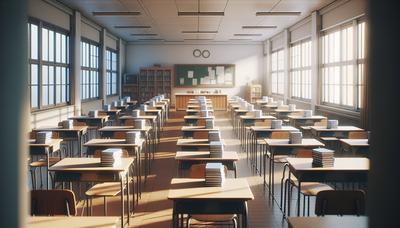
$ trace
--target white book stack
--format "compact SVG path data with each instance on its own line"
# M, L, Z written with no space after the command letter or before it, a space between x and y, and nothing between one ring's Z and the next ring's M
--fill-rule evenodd
M255 116L257 118L263 117L262 116L262 110L254 110Z
M107 104L103 105L103 110L106 111L110 111L111 109L111 105Z
M101 154L100 165L100 166L105 167L111 167L115 165L121 164L122 160L122 149L118 148L108 148L110 149L103 150Z
M145 126L145 120L143 119L135 119L134 122L134 128L137 129L143 129Z
M206 104L205 103L201 103L200 105L200 109L203 110L208 110L208 108Z
M279 107L283 106L283 101L282 100L278 100L277 103L278 108Z
M268 96L263 96L262 99L262 101L266 101L267 102L269 98Z
M124 100L120 100L117 102L117 106L123 106L125 104Z
M334 165L334 151L329 149L323 148L317 148L312 150L312 159L313 157L312 166L315 167L333 167Z
M137 144L135 143L139 142L139 140L141 136L141 132L139 131L128 131L130 132L126 132L126 143L129 144Z
M136 110L132 110L132 116L135 117L139 117L140 115L140 110L134 109Z
M201 117L208 117L208 110L201 110Z
M312 117L313 113L313 111L311 110L304 110L304 117Z
M95 118L98 117L98 110L91 110L93 111L89 111L88 116L91 117Z
M240 105L242 108L247 108L247 102L245 100L241 100Z
M162 94L160 95L161 99L165 99L165 94Z
M205 100L207 98L204 96L197 96L197 100L201 101L199 100Z
M151 107L154 107L156 105L156 101L155 100L151 100L149 103L150 108Z
M299 132L290 132L289 135L289 143L292 144L300 144L302 143L302 139L303 137L302 132L298 131Z
M221 140L220 131L218 130L214 130L216 131L209 131L209 133L208 138L210 142L215 141L219 141Z
M269 104L274 102L273 98L271 96L270 98L269 96L268 101Z
M334 129L338 127L338 120L328 120L327 123L327 128L330 129Z
M222 163L208 163L206 164L205 173L205 185L209 187L221 187L223 184L225 180L225 178L224 167Z
M205 121L205 125L206 129L213 129L214 127L214 120L212 119L208 119Z
M155 100L156 102L160 102L161 101L161 97L160 96L156 96Z
M210 144L210 149L209 147L210 153L210 158L222 158L224 150L224 146L222 142L220 141L211 141Z
M272 120L271 123L271 128L274 129L281 129L282 127L282 120Z
M112 101L112 107L114 107L118 106L118 101Z
M62 125L64 129L69 129L73 128L73 120L64 120L63 122L62 120Z
M294 104L289 104L288 106L288 110L291 111L297 110L296 109L296 105Z
M254 111L254 105L253 105L249 103L247 105L247 110L251 112Z
M52 134L52 132L50 131L40 131L42 132L37 132L36 137L36 143L41 144L49 144L51 140Z
M122 99L126 102L130 102L131 99L130 96L126 96Z
M140 105L140 110L145 111L147 111L148 107L147 105L143 104Z

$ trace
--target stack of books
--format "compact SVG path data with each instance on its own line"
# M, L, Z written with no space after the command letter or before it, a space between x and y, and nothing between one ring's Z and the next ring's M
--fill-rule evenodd
M201 110L201 117L208 117L208 110Z
M224 147L222 142L220 141L211 141L210 144L210 158L222 158L224 150Z
M126 96L122 99L126 102L130 102L131 99L130 96Z
M140 115L140 110L132 110L132 116L135 117L139 117Z
M73 120L64 120L62 123L63 128L65 129L69 129L73 128Z
M311 110L304 110L304 111L303 115L304 113L304 117L312 117L313 113L313 111Z
M262 116L262 110L254 110L255 116L257 118L263 117Z
M130 132L126 132L126 143L129 144L136 144L139 140L141 136L141 132L139 131L128 131Z
M214 127L214 120L212 119L208 119L205 121L205 125L206 129L213 129Z
M262 99L262 101L268 101L269 97L267 96L263 96Z
M209 137L208 137L210 142L213 141L219 141L221 140L220 131L209 131Z
M105 104L104 106L103 104L103 110L106 111L110 111L111 110L111 106L109 104Z
M49 144L51 140L52 134L52 132L50 131L40 131L42 132L37 132L36 139L36 143L41 144Z
M125 104L124 100L120 100L117 102L117 106L123 106Z
M301 144L302 142L302 137L303 139L302 132L298 131L299 132L290 132L289 135L289 143L292 144Z
M248 111L254 111L254 105L253 105L249 103L248 102L247 107Z
M150 108L151 107L154 107L156 105L156 101L155 100L151 100L149 103Z
M143 129L145 126L145 120L143 119L135 119L134 122L134 128L137 129Z
M283 101L281 100L279 100L275 103L277 103L277 107L279 107L283 106Z
M112 101L112 107L114 107L118 106L118 101Z
M98 117L98 110L91 110L93 111L89 111L88 116L90 117L94 117L92 118Z
M317 148L312 150L312 159L313 157L312 166L315 167L333 167L334 165L334 152L335 151L324 148Z
M272 120L271 123L271 128L274 129L281 129L282 127L282 120Z
M224 167L222 163L208 163L206 164L205 179L205 185L209 187L220 187L223 185L225 178Z
M288 110L291 111L297 110L296 109L296 105L294 104L289 104L288 106Z
M329 129L333 129L338 127L338 120L328 120L327 123L327 128Z
M144 104L141 104L140 106L140 110L145 111L147 111L148 106Z
M270 98L269 96L268 101L269 104L274 102L273 98L271 96Z
M111 167L115 165L121 164L122 153L122 149L118 148L108 148L110 149L103 150L101 154L100 162L100 166L105 167Z

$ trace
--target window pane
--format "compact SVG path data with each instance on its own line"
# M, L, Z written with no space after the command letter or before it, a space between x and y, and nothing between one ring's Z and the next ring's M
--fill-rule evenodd
M55 43L56 49L56 62L61 62L61 54L62 56L61 50L62 46L61 48L61 35L60 33L56 33L56 45Z
M38 59L38 26L34 24L30 24L30 34L31 40L30 45L31 59Z
M42 30L42 60L47 61L48 61L48 49L49 51L48 47L49 43L48 45L48 30L44 28Z
M49 41L48 39L49 43L49 61L54 61L54 50L55 52L54 43L54 32L50 30L49 31Z

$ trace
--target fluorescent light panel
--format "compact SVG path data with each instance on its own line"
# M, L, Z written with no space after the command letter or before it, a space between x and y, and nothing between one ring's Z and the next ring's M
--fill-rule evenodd
M242 26L242 29L273 29L277 28L277 26Z
M182 31L182 33L191 34L207 34L214 33L218 33L218 31Z
M142 14L140 12L130 11L100 11L96 12L92 12L93 16L137 16Z
M301 14L301 12L297 11L276 11L274 12L256 12L256 16L296 16Z
M159 34L131 34L131 36L156 36Z
M148 38L144 39L137 39L140 41L164 41L164 39L154 38Z
M235 41L250 41L253 39L247 39L241 38L243 39L239 38L235 38L237 39L233 38L228 40Z
M262 36L262 34L234 34L234 36Z
M224 16L224 12L178 12L178 16Z
M129 28L135 28L133 29L140 28L151 28L151 26L135 25L120 25L118 26L114 26L114 28L122 29Z
M215 40L213 39L185 39L183 40L194 41L202 41L211 40Z

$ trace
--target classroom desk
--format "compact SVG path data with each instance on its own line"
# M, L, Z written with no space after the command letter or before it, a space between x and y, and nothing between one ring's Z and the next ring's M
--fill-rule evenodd
M205 150L209 150L210 142L208 139L178 139L176 146L182 148L179 150L188 150L192 151ZM221 140L221 143L222 141L225 146L224 140Z
M241 227L244 228L248 227L248 217L247 201L255 199L254 198L253 194L248 184L247 180L242 178L236 179L227 178L222 187L205 187L205 179L189 178L173 178L171 181L171 188L168 194L168 199L173 201L173 213L172 217L173 219L172 224L174 228L179 227L178 214L234 214L241 215ZM184 224L182 220L180 224Z
M88 130L88 126L74 126L71 128L64 128L60 126L56 126L58 127L48 127L33 129L32 131L36 132L45 131L49 131L56 132L59 134L59 138L61 138L65 140L66 141L72 141L76 140L78 144L78 153L81 158L83 156L82 151L82 144L84 140L85 139L83 139L86 134ZM74 151L70 151L72 156L72 152Z
M363 154L365 152L367 153L369 148L369 144L368 139L340 139L340 141L342 145L343 148L350 148L351 151L353 156L355 156L356 155L358 151L362 150Z
M327 119L327 117L319 115L314 115L309 117L305 117L300 115L288 115L289 120L291 125L295 127L306 126L310 126L314 125L315 122L318 122L322 120Z
M87 126L98 127L98 128L103 127L104 127L106 122L108 121L109 117L108 115L98 115L97 117L83 116L76 116L68 118L69 119L76 120L74 121L86 123Z
M35 156L44 156L46 157L47 165L46 169L47 175L47 189L49 189L50 181L48 167L50 167L50 155L54 153L55 152L60 151L62 139L51 139L49 143L45 144L41 144L37 143L35 139L30 139L29 142L29 150L30 156L31 158ZM32 178L32 184L33 189L35 189L36 183L35 184ZM62 156L60 152L60 154L60 159ZM33 174L31 175L35 175L37 174ZM30 161L33 162L33 160Z
M298 112L302 112L304 110L302 109L293 109L295 110L283 109L278 108L273 111L278 119L283 119L288 118L288 115L294 113Z
M215 119L215 116L211 116L203 117L199 115L188 115L184 116L185 125L186 124L197 124L197 121L200 120Z
M227 94L217 94L213 93L205 94L196 94L180 93L176 93L175 96L176 110L185 110L187 105L189 102L194 101L189 99L195 99L195 97L200 96L204 96L206 97L206 101L210 100L216 110L221 111L226 111L227 109Z
M347 133L350 132L360 131L364 131L365 130L354 126L339 126L336 128L328 128L325 126L311 126L310 128L314 135L318 137L322 136L320 135L327 136L335 136L339 138L347 138Z
M119 110L123 112L127 109L128 109L129 105L127 104L125 105L120 105L114 106L114 108Z
M119 121L123 124L124 124L126 120L145 119L143 120L149 121L153 128L154 133L158 143L160 142L160 130L157 123L157 116L153 115L141 115L137 117L129 116L130 115L126 115L121 117L120 116Z
M116 121L118 121L118 118L120 114L121 110L119 109L113 109L113 108L109 110L100 110L98 111L104 113L109 116L111 120Z
M121 211L121 227L124 227L124 200L123 187L126 181L127 194L127 198L129 203L129 180L130 171L131 167L134 162L134 158L121 158L121 164L117 164L112 167L100 167L100 158L65 158L48 169L49 171L54 172L54 182L59 182L120 182L121 193L120 195L121 199L120 203ZM130 202L128 205L128 216L127 221L129 225L130 218ZM133 202L134 205L134 199Z
M142 160L141 155L143 144L145 140L141 139L140 141L135 144L128 144L125 139L92 139L83 145L88 148L88 155L94 155L96 150L102 150L110 148L120 148L128 150L129 155L134 157L135 166L137 173L138 182L137 187L138 190L137 193L139 197L141 194L141 187L142 183L141 179L141 169L143 168L141 160ZM147 153L145 153L145 163L144 167L145 181L147 178L149 161Z
M237 176L237 172L236 163L239 159L237 152L233 151L225 151L222 153L222 157L218 158L211 158L210 156L210 152L208 151L177 151L175 156L175 160L178 162L177 167L178 172L177 173L179 178L181 176L179 171L183 169L189 169L192 164L204 163L209 162L220 162L226 166L229 170L233 170L234 171L235 179Z
M263 162L263 151L260 152L259 157L259 162L260 168L258 168L257 159L258 154L257 147L257 139L264 138L269 138L272 132L290 132L299 131L298 129L292 126L282 126L282 127L278 129L272 128L269 126L251 126L250 128L249 126L250 135L249 139L250 138L251 142L245 143L250 147L245 151L250 151L250 160L257 172L258 170L261 176L262 171L261 173Z
M88 217L76 216L30 216L28 219L28 227L35 228L54 228L59 227L82 228L87 228L91 227L104 228L116 228L118 223L119 217L109 216L92 216Z
M182 132L183 138L189 138L194 136L192 135L196 132L207 132L207 133L211 131L219 131L219 128L216 127L212 128L207 128L204 126L182 126L181 130Z
M242 115L240 116L239 117L239 129L240 127L239 134L239 138L241 142L241 144L244 150L246 150L246 148L244 145L247 139L246 138L246 127L248 127L253 126L256 121L272 120L277 118L272 116L266 115L264 115L260 117L257 117L253 115Z
M156 121L158 131L160 131L157 133L160 133L162 125L163 120L162 116L163 116L162 112L163 114L162 110L161 110L154 108L148 108L145 112L144 110L145 115L151 115L149 116L153 115L157 117L155 121Z
M310 228L308 227L317 228L339 228L337 227L344 228L368 228L368 217L364 216L322 216L318 217L288 217L289 228Z
M138 101L136 100L130 100L132 101L127 101L126 104L128 105L132 108L133 108L137 105Z
M186 114L190 116L191 115L201 115L201 112L204 111L199 108L197 109L198 108L194 109L188 109L190 108L186 109ZM208 115L213 115L215 113L213 109L211 108L212 109L203 110L206 111L208 112Z
M315 148L324 147L325 145L319 141L313 138L303 138L301 144L294 144L289 142L289 139L268 139L264 139L266 145L264 153L264 166L263 164L264 170L264 186L266 183L266 174L265 170L266 164L265 164L268 150L270 152L269 167L269 176L268 185L270 189L270 195L274 196L274 170L275 172L274 165L274 156L277 154L285 154L290 155L293 149L304 148L311 149Z
M289 166L289 180L291 179L291 175L295 176L298 182L297 201L297 216L300 216L300 204L301 182L349 182L358 183L362 182L366 183L367 181L370 163L368 158L360 158L350 157L340 158L336 157L334 163L334 167L324 167L326 168L312 166L312 158L286 158ZM290 203L288 203L288 216L290 216ZM291 194L288 194L288 202L291 202Z

